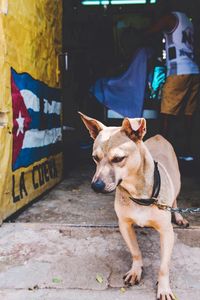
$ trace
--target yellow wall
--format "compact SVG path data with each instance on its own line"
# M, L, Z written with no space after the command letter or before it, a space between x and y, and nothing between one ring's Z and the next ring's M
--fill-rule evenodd
M11 79L11 67L18 73L25 72L32 76L35 80L39 80L51 87L55 87L59 88L58 56L61 52L61 46L62 37L61 33L62 19L62 0L0 0L0 76L0 178L0 221L8 216L52 186L60 180L62 171L62 155L60 152L52 158L45 158L28 167L17 169L14 173L12 170L13 116L12 112ZM32 182L32 172L34 165L39 165L47 159L52 159L56 162L57 176L51 179L40 187L34 190ZM26 188L29 195L23 195L23 199L17 202L13 202L12 188L17 196L20 177L23 172L26 183ZM15 186L13 187L12 179L14 175L15 181Z

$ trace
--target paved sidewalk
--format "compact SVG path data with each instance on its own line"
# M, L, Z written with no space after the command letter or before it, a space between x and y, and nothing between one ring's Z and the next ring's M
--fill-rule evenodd
M139 285L125 290L120 290L123 286L122 277L131 265L131 257L117 228L107 228L73 227L63 224L6 223L2 225L0 232L0 300L98 300L130 300L155 300L156 281L160 258L159 249L159 236L154 230L142 228L137 230L138 240L144 257L144 277ZM191 229L175 229L176 235L176 241L173 253L170 271L171 285L179 300L200 299L200 228ZM102 279L97 282L97 278Z
M150 291L142 290L135 290L131 289L127 290L123 293L116 289L111 289L104 291L94 291L72 290L57 290L59 289L51 290L45 290L31 291L23 290L15 291L11 290L5 291L0 291L0 299L3 300L155 300L155 291L149 290ZM191 291L181 289L183 290L176 290L176 295L178 295L177 299L180 300L199 300L199 291Z
M53 189L39 201L35 203L21 214L16 220L16 222L29 222L36 223L40 222L49 223L88 224L97 224L101 225L108 224L117 224L117 218L114 209L114 193L104 194L96 194L91 188L91 179L94 172L94 166L86 166L84 165L72 171L69 176ZM182 177L182 188L178 200L178 205L181 207L198 207L200 202L200 181L193 177ZM191 214L186 216L192 226L200 226L200 214Z

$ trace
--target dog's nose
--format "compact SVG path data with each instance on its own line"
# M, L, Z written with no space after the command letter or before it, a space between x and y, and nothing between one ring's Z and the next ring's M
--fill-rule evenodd
M101 180L99 179L97 180L91 184L92 189L96 192L103 192L103 191L105 187L105 183Z

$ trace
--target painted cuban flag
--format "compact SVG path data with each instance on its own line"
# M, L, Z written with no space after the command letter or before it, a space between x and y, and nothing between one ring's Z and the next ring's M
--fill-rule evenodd
M14 69L11 69L11 87L13 111L13 159L12 163L13 171L21 167L26 167L41 159L61 152L61 142L62 138L61 121L61 89L51 88L42 82L34 79L27 73L18 74Z

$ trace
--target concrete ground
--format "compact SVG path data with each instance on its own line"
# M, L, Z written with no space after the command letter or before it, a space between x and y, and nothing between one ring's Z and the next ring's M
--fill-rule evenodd
M55 223L76 224L85 225L83 224L103 225L108 224L117 225L117 219L113 208L114 198L114 193L108 194L97 194L91 190L90 184L92 176L94 172L94 166L84 165L69 173L66 179L61 182L57 187L52 190L39 201L35 203L18 216L16 222L40 222ZM196 177L186 176L182 176L182 188L178 200L179 207L200 207L200 179L197 180ZM189 214L185 216L190 222L190 226L200 226L200 214Z
M137 234L144 260L144 275L141 283L137 286L129 288L124 288L122 278L131 265L131 256L125 245L117 228L88 228L72 227L62 224L32 223L7 223L2 226L0 234L0 300L7 300L63 300L104 299L115 300L120 299L155 300L157 274L159 266L159 236L153 229L137 229ZM171 284L173 290L179 300L200 299L200 234L199 229L176 229L176 241L172 257L170 272Z
M137 234L144 260L144 275L140 284L134 287L124 288L122 279L123 275L130 268L131 262L130 254L119 232L113 206L114 194L100 195L90 191L90 181L94 169L82 166L70 173L68 177L41 199L36 202L11 222L3 224L0 231L0 300L119 300L155 300L157 275L160 261L159 236L154 230L145 228L137 228ZM200 299L200 224L199 215L188 216L191 225L189 229L180 229L175 226L176 240L173 252L170 271L171 286L179 300ZM200 186L194 177L184 177L179 202L181 207L194 206L199 206Z

